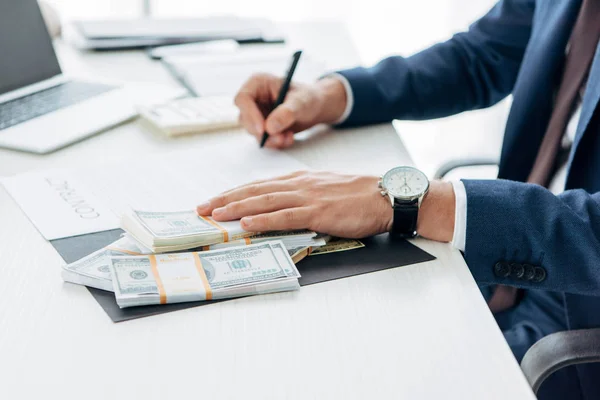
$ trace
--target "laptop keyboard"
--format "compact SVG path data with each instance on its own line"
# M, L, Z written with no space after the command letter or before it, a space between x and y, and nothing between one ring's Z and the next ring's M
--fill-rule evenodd
M113 89L116 87L105 85L92 83L72 81L35 93L0 104L0 131L13 126L80 102Z

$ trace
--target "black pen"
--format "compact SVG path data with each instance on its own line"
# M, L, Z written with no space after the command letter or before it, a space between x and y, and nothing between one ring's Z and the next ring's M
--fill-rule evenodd
M281 87L277 98L271 110L272 111L284 102L286 96L290 86L292 79L294 73L300 58L303 52L299 50L293 54L292 61L282 86ZM265 144L269 136L269 134L265 131L263 134L260 145L260 148L264 147Z

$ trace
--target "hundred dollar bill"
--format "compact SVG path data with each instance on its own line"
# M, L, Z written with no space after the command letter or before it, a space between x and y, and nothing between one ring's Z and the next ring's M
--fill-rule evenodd
M200 247L204 245L219 243L251 236L256 233L244 231L241 227L239 221L217 222L211 218L198 216L195 211L160 212L133 210L132 212L124 215L121 221L122 228L134 237L139 242L156 253L184 250Z
M127 234L125 234L122 238L113 243L106 247L106 249L111 251L113 255L120 255L121 252L124 255L128 254L131 255L141 255L152 254L152 250L149 249L134 239L134 238Z
M112 291L112 284L109 266L110 261L111 252L105 249L101 249L73 263L63 266L61 275L64 281L96 288L109 291Z
M262 241L275 240L281 240L287 248L305 246L303 247L320 246L327 244L327 236L320 235L313 231L307 230L293 230L291 231L276 231L263 233L252 236L248 238L252 243L258 243Z
M276 240L281 240L287 249L297 249L315 246L321 246L326 243L322 239L316 240L311 238L299 239L293 239L285 238L281 239L277 237L272 238L266 237L262 237L258 238L253 236L242 239L209 245L199 248L204 251L230 247L261 243Z
M258 293L297 289L299 287L297 279L299 275L281 242L267 242L260 244L209 251L172 254L160 254L144 256L110 257L110 268L115 296L120 307L208 300L235 297ZM282 263L276 252L282 252L287 261Z
M300 274L297 269L291 253L290 255L289 251L284 246L282 242L270 242L271 246L274 250L277 258L285 272L287 276L299 278ZM296 252L298 251L294 249Z
M201 247L203 251L212 250L237 246L253 244L276 240L281 240L293 262L297 263L309 254L313 246L321 246L326 244L326 239L321 237L316 239L316 232L304 230L299 231L281 232L271 232L242 239L215 244Z
M365 246L361 241L355 239L333 238L325 245L320 247L314 248L310 254L311 256L325 254L335 252L346 251L361 248Z
M307 247L301 246L299 247L289 248L287 249L290 256L291 257L294 264L298 264L299 262L305 258L310 255L313 250L313 247Z
M109 266L111 256L128 255L137 255L150 254L151 251L135 241L135 240L126 235L110 245L87 256L71 264L64 265L62 269L62 277L64 281L96 288L112 292L113 288Z
M300 276L295 266L296 261L307 247L297 247L289 248L285 242L281 241L277 241L270 240L269 242L272 246L280 263L286 267L286 273L291 274L294 276ZM206 251L230 248L251 245L251 238L246 238L235 241L216 244L202 247L202 251ZM265 239L260 239L257 243L264 243ZM288 267L288 263L291 258L292 265Z
M208 221L201 218L193 211L173 212L155 212L137 211L133 210L135 215L143 225L146 228L156 237L175 237L218 232L221 230Z

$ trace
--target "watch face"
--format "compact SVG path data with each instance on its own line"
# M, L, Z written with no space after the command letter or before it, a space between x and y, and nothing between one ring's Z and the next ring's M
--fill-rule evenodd
M429 182L426 176L420 171L411 167L396 167L385 174L383 178L383 186L389 194L396 198L405 199L413 199L422 196L427 190L429 186Z

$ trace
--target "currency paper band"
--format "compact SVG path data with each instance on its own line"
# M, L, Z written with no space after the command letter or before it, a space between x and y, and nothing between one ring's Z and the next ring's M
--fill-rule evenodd
M199 274L203 283L205 289L206 295L206 300L212 300L212 294L211 287L209 283L200 258L198 253L194 252L193 255L194 261Z
M163 281L160 276L158 268L158 263L155 255L150 255L149 258L151 266L152 273L154 277L158 287L160 300L160 304L168 304L168 298ZM212 292L211 287L203 267L198 253L193 253L192 256L194 260L194 263L199 275L202 282L205 294L205 300L212 300L213 295Z
M229 240L229 236L227 230L220 225L215 221L209 218L202 216L199 217L204 220L206 222L215 227L222 232L223 237L223 241L226 242Z
M156 256L154 255L150 255L149 258L152 272L157 284L159 291L160 300L160 304L166 304L167 302L167 298L165 289L161 278L160 277L157 264Z

